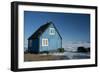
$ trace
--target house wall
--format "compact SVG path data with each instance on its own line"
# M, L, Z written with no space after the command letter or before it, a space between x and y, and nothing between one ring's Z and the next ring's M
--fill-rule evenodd
M29 45L28 44L29 47L29 51L32 53L38 53L39 51L39 39L33 39L32 42L31 48L30 46L30 42Z
M53 28L55 27L51 24L45 31L45 33L44 31L40 38L40 52L43 51L50 51L57 50L57 49L62 47L62 42L61 38L55 28L55 35L50 35L49 31L52 26ZM48 46L42 46L42 41L43 37L44 39L48 39Z

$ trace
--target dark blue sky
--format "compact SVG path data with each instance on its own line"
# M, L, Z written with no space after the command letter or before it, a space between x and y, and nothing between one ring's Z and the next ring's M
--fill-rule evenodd
M40 26L50 21L52 21L58 30L63 39L62 44L64 44L68 41L76 42L81 41L86 42L90 42L90 15L88 14L81 14L77 13L79 14L73 13L63 13L47 12L40 12L28 11L24 11L24 31L25 41L24 43L26 47L27 45L27 41L28 37L32 35Z

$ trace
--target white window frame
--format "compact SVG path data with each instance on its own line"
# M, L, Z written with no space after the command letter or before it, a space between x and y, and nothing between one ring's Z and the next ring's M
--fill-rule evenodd
M55 35L55 29L54 28L50 28L49 32L51 36L52 35ZM52 31L54 32L51 32Z
M42 46L48 46L48 39L44 39L43 37L42 42Z

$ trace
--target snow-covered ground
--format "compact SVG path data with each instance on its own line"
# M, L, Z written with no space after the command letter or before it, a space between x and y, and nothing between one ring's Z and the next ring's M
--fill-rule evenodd
M55 55L64 56L64 59L67 59L65 58L70 59L86 59L90 58L90 53L86 53L76 52L72 52L68 51L70 52L58 53L50 53L51 55Z

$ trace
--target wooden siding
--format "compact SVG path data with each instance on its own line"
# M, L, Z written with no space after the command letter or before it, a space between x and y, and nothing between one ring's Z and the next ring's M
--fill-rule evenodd
M44 31L46 32L42 32L44 33L40 36L40 46L39 44L40 50L39 49L40 53L42 51L48 51L57 50L57 49L62 47L62 40L58 33L52 24ZM42 41L43 37L44 39L48 39L48 46L42 46ZM49 28L54 28L55 30L55 34L54 35L50 35L49 30L51 29Z
M38 53L39 51L39 39L33 39L32 42L32 46L30 47L29 45L29 52L34 53Z

